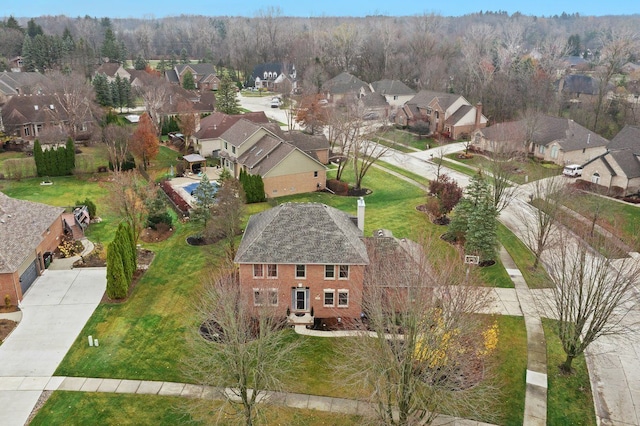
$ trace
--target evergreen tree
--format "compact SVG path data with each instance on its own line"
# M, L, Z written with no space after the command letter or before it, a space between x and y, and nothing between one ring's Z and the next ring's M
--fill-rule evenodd
M36 23L34 19L33 18L28 21L27 30L27 34L30 38L34 38L38 35L44 35L44 33L41 26L37 24Z
M92 83L96 94L96 101L102 106L112 106L113 104L111 93L110 85L106 76L104 73L98 73L94 78Z
M155 69L160 72L164 72L167 68L167 64L163 57L156 65Z
M36 70L35 66L35 62L33 58L33 52L32 41L30 37L25 36L23 41L22 50L23 66L26 71L31 72Z
M51 157L52 157L50 148L43 151L43 163L42 161L43 169L43 176L49 176L53 175L53 171L51 166L52 162Z
M68 174L67 161L66 148L60 147L54 151L55 155L56 169L56 176L63 176Z
M240 109L237 97L236 87L226 70L222 75L222 76L218 90L216 94L216 108L217 110L226 114L236 114L240 113Z
M128 286L126 280L122 255L115 240L109 244L107 254L107 289L106 287L107 296L111 299L121 299L127 296Z
M186 48L182 48L180 54L180 60L181 64L189 64L190 62Z
M497 237L497 217L498 213L494 205L490 184L480 171L472 177L469 185L465 190L465 195L459 202L454 211L454 215L449 226L448 233L460 241L464 241L465 253L480 256L480 261L487 261L496 259Z
M117 42L116 37L110 25L105 29L105 35L103 43L100 50L102 57L106 58L110 61L116 62L120 60L121 56L120 48L121 48L120 44Z
M195 207L191 216L194 221L202 224L202 230L206 229L207 223L211 216L211 209L215 202L215 197L216 189L209 179L204 173L199 184L192 194L195 199Z
M44 171L44 156L42 148L40 143L37 138L34 143L34 160L36 165L36 169L38 176L45 176Z
M75 167L75 145L73 139L69 137L67 140L65 149L66 159L66 164L67 174L72 174Z
M11 29L17 30L23 33L24 33L24 29L20 26L17 20L12 16L10 16L7 20L5 26L6 28Z
M183 82L182 84L184 89L189 90L194 90L197 88L196 87L193 74L192 75L191 71L186 71L186 72L183 77Z
M136 58L134 62L134 68L137 70L145 70L145 69L147 65L147 61L139 54Z

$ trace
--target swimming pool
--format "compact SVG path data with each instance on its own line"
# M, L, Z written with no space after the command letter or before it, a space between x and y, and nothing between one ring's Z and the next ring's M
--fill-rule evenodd
M193 191L199 186L200 182L194 182L186 185L182 187L187 193L187 194L192 195ZM218 188L218 183L215 181L210 181L214 188L214 193L217 192Z

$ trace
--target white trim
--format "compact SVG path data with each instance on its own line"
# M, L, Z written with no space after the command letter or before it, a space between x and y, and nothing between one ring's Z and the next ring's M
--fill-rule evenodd
M335 307L336 301L335 289L323 289L323 306L326 307ZM326 304L326 294L330 294L329 293L332 295L332 299L333 303L331 304Z
M349 290L347 289L338 289L337 292L337 307L340 308L348 308L349 306ZM341 304L340 301L340 294L342 293L346 293L347 297L347 303L345 304Z
M349 265L338 265L338 279L341 280L348 280L349 278L350 270ZM341 277L341 268L344 268L342 267L346 267L347 276L345 277Z
M306 264L295 264L294 266L295 270L294 271L294 275L296 279L300 279L305 280L307 276L307 269ZM298 266L300 266L304 267L304 275L302 276L298 276Z
M324 279L327 280L335 280L336 278L336 265L329 265L325 264L324 267ZM327 267L333 267L333 275L332 277L328 277L327 274Z
M266 278L269 279L277 279L278 277L278 264L269 263L271 264L266 264L266 270L267 268L266 274ZM269 267L271 266L275 267L275 275L270 275L269 272Z

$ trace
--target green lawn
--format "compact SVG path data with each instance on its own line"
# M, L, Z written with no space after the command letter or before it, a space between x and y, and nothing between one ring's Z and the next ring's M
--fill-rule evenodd
M586 361L583 355L573 360L574 373L570 376L562 374L558 367L565 360L565 354L555 330L555 321L543 317L543 324L547 346L548 401L547 414L547 425L582 425L589 426L596 425L596 420L591 389Z
M560 174L563 168L555 164L542 163L532 159L525 159L523 160L516 160L510 161L513 170L513 174L511 180L519 184L521 184ZM487 169L491 167L489 159L481 155L474 155L468 159L459 159L457 153L453 153L445 156L445 157L472 167Z
M428 187L430 182L427 178L402 168L396 166L392 164L380 160L375 163L384 168L392 171L402 175L411 179L427 187Z
M498 257L495 264L490 266L483 267L479 267L479 272L482 279L486 286L492 287L505 288L514 288L513 282L506 271L502 263Z
M541 265L535 270L532 269L535 258L533 254L522 241L517 238L506 226L498 222L498 238L500 242L505 248L512 258L521 272L529 288L535 289L544 288L553 288L553 282Z
M405 153L409 153L416 152L416 150L401 144L391 141L387 139L373 136L369 139L381 145L383 145L395 150Z
M526 385L527 351L527 338L524 317L496 316L499 327L499 341L497 350L493 357L495 364L495 379L497 391L496 412L502 414L499 424L510 426L522 425L523 420Z
M432 138L419 138L416 134L406 131L392 128L377 134L381 137L391 141L410 146L418 150L423 150L428 149L427 144L431 149L437 145L436 141Z
M565 205L575 211L587 218L592 218L595 211L600 211L598 220L598 224L619 237L628 245L640 251L640 241L638 235L640 220L640 206L624 204L613 200L590 194L582 193L573 197L568 197L565 201Z

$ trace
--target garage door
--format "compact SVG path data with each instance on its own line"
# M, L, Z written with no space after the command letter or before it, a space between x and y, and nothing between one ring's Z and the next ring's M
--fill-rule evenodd
M36 264L37 260L34 260L20 277L20 284L23 295L29 288L38 276L37 268Z

